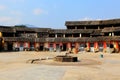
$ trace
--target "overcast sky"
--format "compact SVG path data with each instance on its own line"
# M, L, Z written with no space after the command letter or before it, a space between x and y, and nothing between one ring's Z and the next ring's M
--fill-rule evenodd
M18 24L28 24L33 25L38 27L42 27L45 28L45 27L49 28L53 28L58 29L58 28L63 29L61 28L66 28L64 25L66 20L67 21L88 20L92 20L109 19L120 18L120 0L0 0L0 25L7 25L12 26Z

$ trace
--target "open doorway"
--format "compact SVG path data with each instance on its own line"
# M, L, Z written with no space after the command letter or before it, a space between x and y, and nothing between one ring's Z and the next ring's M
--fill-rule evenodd
M66 44L63 44L63 51L66 51Z
M94 52L94 43L90 43L90 52Z
M32 42L30 42L30 50L33 51L34 51L34 43Z
M39 50L42 51L43 51L44 47L43 44L40 44L40 46Z
M84 51L86 49L83 49L87 46L86 45L85 43L81 43L79 49L79 51Z
M99 51L102 52L103 52L103 43L101 41L99 44Z
M73 48L71 49L75 48L75 43L72 43L71 47Z
M8 51L13 51L13 43L12 42L8 42L8 46L7 47Z
M2 51L2 44L0 42L0 51Z

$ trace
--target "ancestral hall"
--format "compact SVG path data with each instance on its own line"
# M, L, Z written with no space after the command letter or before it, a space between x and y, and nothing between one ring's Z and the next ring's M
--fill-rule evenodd
M66 21L65 23L66 29L60 29L42 28L34 28L24 27L6 26L0 26L0 51L20 51L29 50L46 51L68 51L66 50L72 51L73 49L79 52L85 51L90 52L108 52L112 53L113 52L117 52L117 54L120 50L120 19L113 19L109 20L104 20L86 21Z

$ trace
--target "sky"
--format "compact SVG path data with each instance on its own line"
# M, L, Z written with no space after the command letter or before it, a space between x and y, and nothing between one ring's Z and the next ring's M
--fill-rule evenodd
M65 21L75 21L92 20L111 19L120 18L120 0L0 0L0 25L11 26L24 24L22 25L33 25L37 27L44 28L62 29L65 29Z

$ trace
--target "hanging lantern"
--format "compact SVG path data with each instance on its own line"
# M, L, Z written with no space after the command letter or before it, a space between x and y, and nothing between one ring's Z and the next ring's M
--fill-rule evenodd
M2 43L4 44L4 39L2 39Z
M0 37L2 37L2 32L0 32Z

